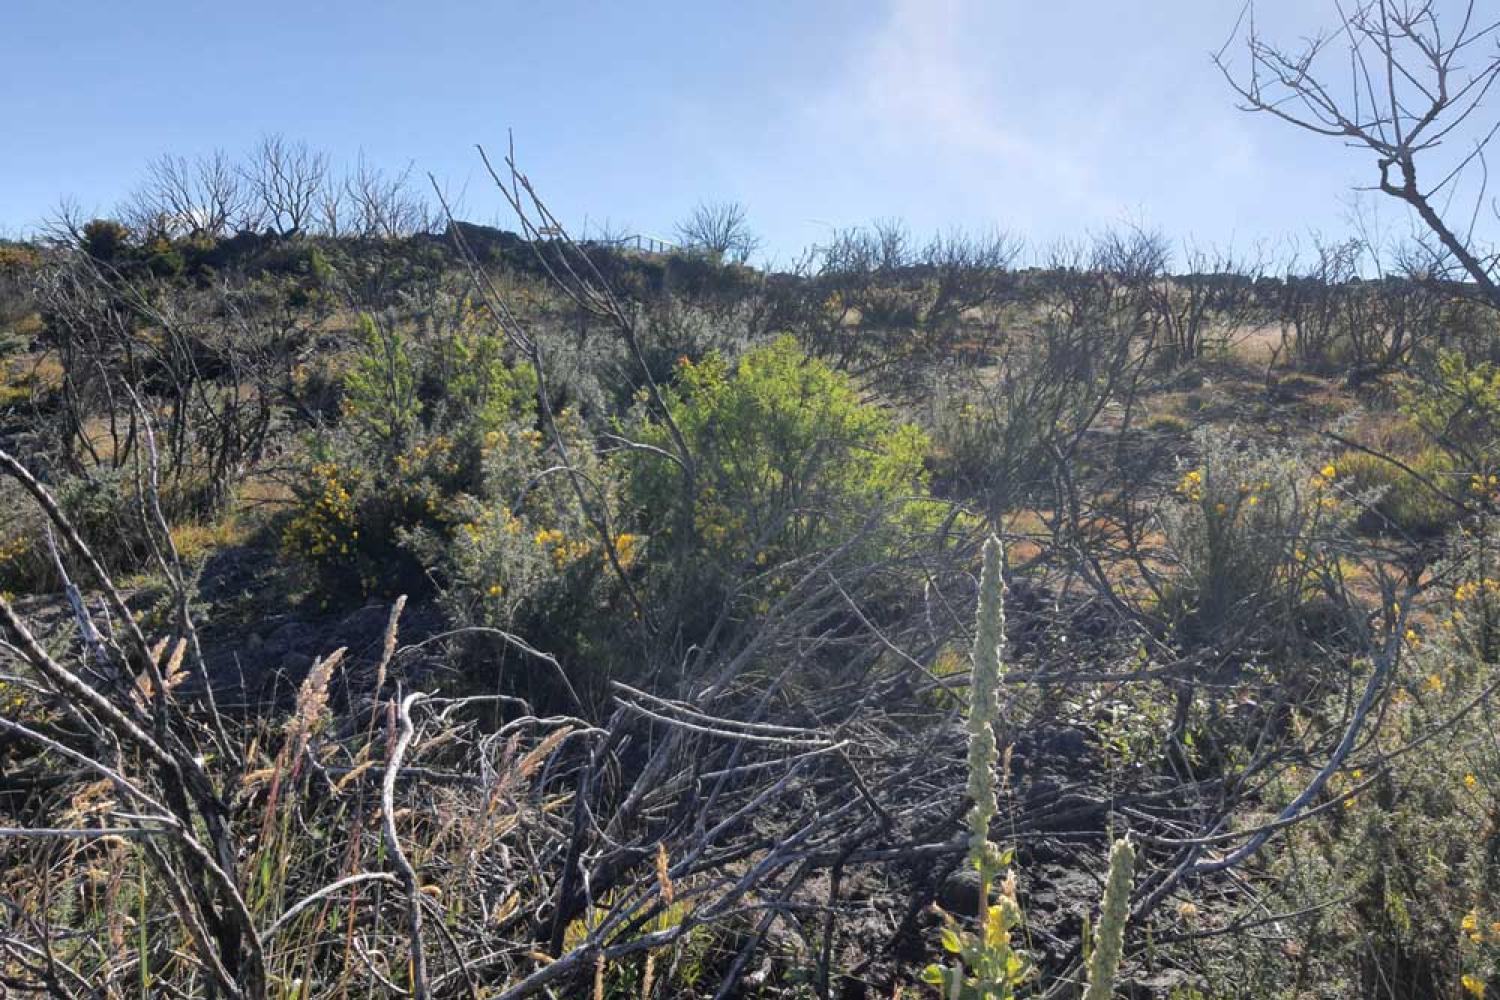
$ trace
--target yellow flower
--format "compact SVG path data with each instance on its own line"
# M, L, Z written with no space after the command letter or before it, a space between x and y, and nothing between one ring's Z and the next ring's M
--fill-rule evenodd
M1478 926L1478 919L1476 911L1471 910L1462 918L1461 925L1461 930L1469 934L1476 933Z
M494 584L489 587L487 592L490 597L498 597L502 595L503 591L500 585Z
M1196 501L1201 500L1202 496L1203 474L1201 470L1194 469L1187 472L1177 486L1176 491L1191 500Z
M639 549L640 536L628 533L622 533L614 539L616 554L622 569L629 569L635 560Z
M1426 678L1425 685L1430 691L1437 692L1442 692L1444 685L1442 678L1436 673L1432 673Z
M1330 463L1324 466L1320 471L1320 475L1326 479L1334 479L1337 471L1334 465Z
M1468 789L1473 790L1477 787L1478 781L1477 777L1472 773L1466 773L1463 779L1465 785Z
M1464 989L1475 997L1483 998L1485 994L1485 982L1470 974L1466 974L1461 977L1461 983Z

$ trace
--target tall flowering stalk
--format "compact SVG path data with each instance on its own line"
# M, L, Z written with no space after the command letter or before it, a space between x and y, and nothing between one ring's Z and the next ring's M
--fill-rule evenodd
M998 899L991 900L996 875L1010 863L1010 852L1002 853L989 841L989 826L998 809L996 767L999 756L993 728L999 713L999 690L1003 658L1004 622L1001 542L993 536L984 545L967 728L969 739L967 790L973 804L968 815L970 862L981 875L977 931L961 930L950 916L942 933L942 947L956 958L951 966L934 963L925 970L924 980L940 988L944 1000L1010 1000L1030 973L1029 962L1011 946L1011 932L1022 923L1014 872L1009 872L1000 887Z
M1022 924L1015 870L1006 871L1013 857L1010 851L1001 852L989 839L989 825L998 811L996 766L1000 758L993 728L999 714L999 694L1004 658L1004 599L1002 544L992 535L984 545L967 725L969 739L967 792L973 803L968 815L968 859L981 876L976 929L964 930L951 915L946 917L941 938L942 948L954 957L951 964L934 963L925 969L922 979L938 988L943 1000L1012 1000L1033 972L1028 959L1012 947L1011 933ZM1089 984L1085 1000L1109 1000L1120 962L1133 875L1134 850L1126 839L1115 843L1099 928L1089 966ZM992 902L996 875L1006 873Z
M981 919L988 904L989 889L998 870L997 853L989 840L989 826L997 810L996 785L997 746L993 727L999 713L999 692L1004 634L1004 587L1001 573L1002 547L999 539L992 535L984 545L975 639L972 654L973 665L967 726L969 737L968 764L968 793L973 804L968 814L970 862L981 872Z
M1133 878L1135 854L1133 845L1126 839L1116 840L1111 853L1109 873L1092 955L1090 956L1088 986L1083 1000L1108 1000L1113 994L1113 988L1121 957Z

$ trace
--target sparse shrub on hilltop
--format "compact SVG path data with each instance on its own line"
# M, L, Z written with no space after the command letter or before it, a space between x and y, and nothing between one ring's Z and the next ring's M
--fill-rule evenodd
M40 275L43 261L39 248L24 244L10 244L0 239L0 361L17 351L27 347L40 328L41 318L36 312L33 284ZM0 406L4 405L6 389L11 380L7 377L5 385L0 385Z
M101 262L112 263L117 260L127 247L131 235L129 229L123 223L106 219L95 219L84 225L81 232L81 247L88 255Z

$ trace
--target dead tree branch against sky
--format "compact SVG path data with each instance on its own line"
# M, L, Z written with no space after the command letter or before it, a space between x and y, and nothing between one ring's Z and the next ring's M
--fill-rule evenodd
M1476 219L1487 203L1486 149L1500 127L1493 105L1494 86L1500 75L1500 22L1485 19L1472 0L1441 13L1435 0L1367 0L1356 4L1336 3L1340 23L1293 48L1269 41L1256 22L1253 4L1247 4L1234 33L1243 36L1249 65L1234 67L1226 56L1234 39L1213 56L1216 64L1249 111L1264 112L1304 130L1374 152L1379 173L1374 188L1409 205L1449 255L1495 305L1500 306L1496 256L1476 246L1473 236ZM1460 179L1477 168L1479 188L1467 221L1445 219ZM1437 166L1437 179L1419 178L1418 159L1424 167Z

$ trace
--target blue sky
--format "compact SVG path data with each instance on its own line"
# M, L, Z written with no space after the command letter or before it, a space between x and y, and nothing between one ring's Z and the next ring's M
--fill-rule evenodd
M784 259L837 226L900 216L921 232L957 225L1011 229L1036 245L1128 220L1146 222L1179 239L1243 246L1292 234L1346 231L1350 187L1373 179L1369 157L1241 111L1208 58L1234 25L1242 0L874 0L641 3L261 0L255 3L74 0L6 0L0 54L5 150L0 156L0 231L23 232L68 195L87 211L105 213L128 192L157 153L238 152L273 130L327 149L336 158L431 171L464 196L464 214L491 222L502 205L483 180L473 143L500 149L512 128L524 168L567 223L608 218L644 232L667 233L699 198L741 200L775 256ZM1333 0L1261 0L1260 24L1292 40L1333 17ZM1403 217L1382 204L1388 222Z

